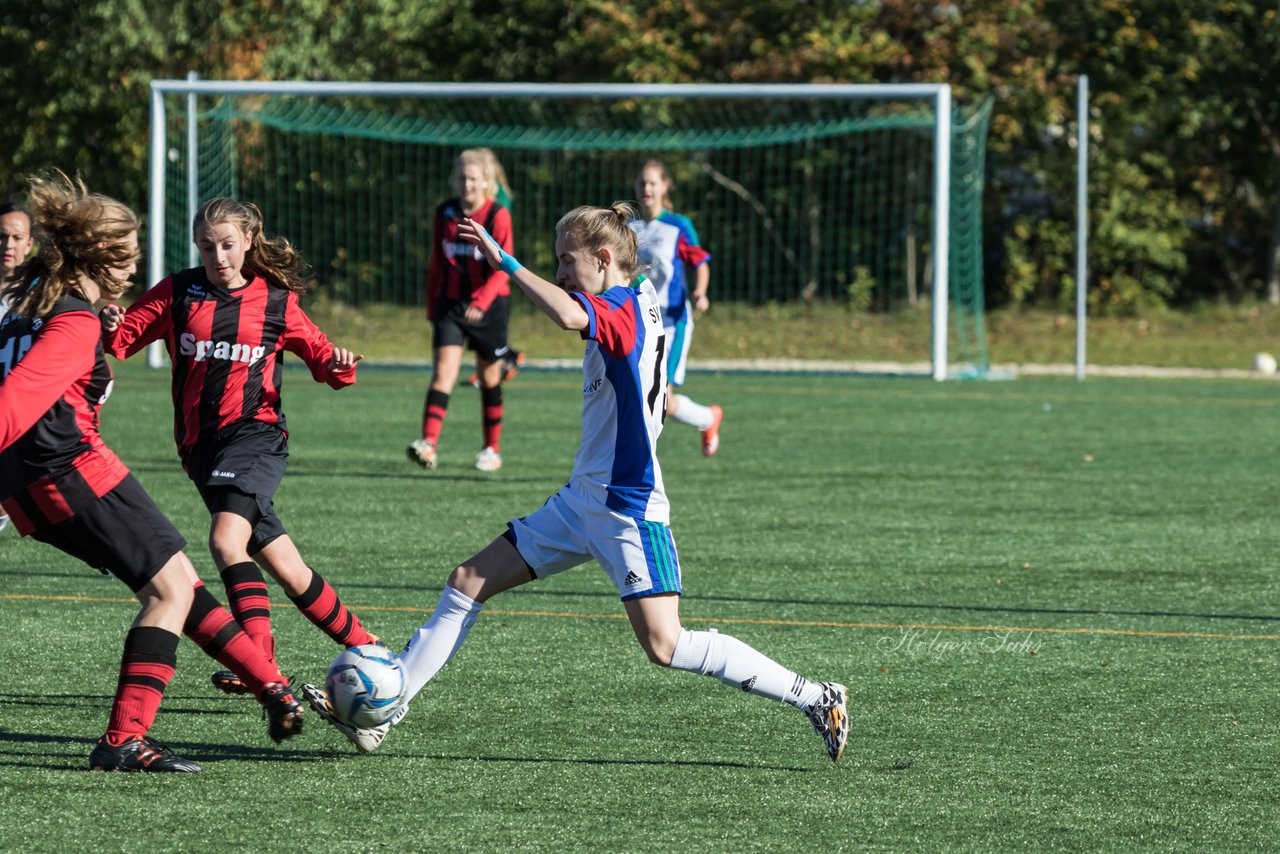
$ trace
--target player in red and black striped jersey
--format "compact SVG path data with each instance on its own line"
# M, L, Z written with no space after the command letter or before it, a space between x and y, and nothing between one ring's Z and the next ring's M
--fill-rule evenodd
M101 326L92 306L101 297L118 298L136 267L138 218L115 199L88 193L82 182L61 177L31 180L31 203L43 235L41 253L18 280L3 289L13 306L0 323L0 501L22 534L47 543L125 582L143 605L126 638L117 687L107 730L90 755L90 766L96 770L200 771L198 764L173 754L147 736L174 668L180 631L187 634L207 653L234 670L267 708L272 737L278 742L301 731L301 709L282 675L205 588L182 550L186 543L99 435L99 410L112 388L112 376L100 343Z
M305 285L306 264L285 238L264 236L262 215L255 205L219 197L203 204L192 230L204 264L166 277L125 311L116 305L104 309L104 342L114 357L126 358L154 341L163 339L172 363L175 438L183 465L212 515L209 545L223 580L232 612L274 663L275 653L266 585L259 564L276 579L299 610L336 642L348 646L377 642L324 579L306 564L274 511L273 497L287 467L288 437L280 400L285 351L302 358L316 380L339 390L354 383L359 355L333 345L300 308L298 293ZM242 693L246 687L229 672L214 674L214 684L231 693Z
M495 201L510 213L514 213L513 202L514 194L501 162L491 148L483 147L474 149L483 159L486 172L492 175L492 181L496 187ZM509 343L508 348L503 357L503 368L500 381L506 383L515 377L526 360L526 355ZM468 384L478 389L482 386L478 372L473 372L468 379Z
M460 368L464 346L469 346L475 353L482 408L482 446L474 466L481 471L496 471L501 467L500 440L504 404L501 384L508 354L509 287L507 274L490 268L473 246L459 239L456 229L464 216L482 223L505 250L512 250L512 229L510 212L496 201L499 184L495 157L484 149L463 150L456 161L451 179L459 196L439 205L434 215L432 251L427 276L427 312L433 327L433 375L424 404L421 436L406 448L407 457L428 469L436 468L440 433Z

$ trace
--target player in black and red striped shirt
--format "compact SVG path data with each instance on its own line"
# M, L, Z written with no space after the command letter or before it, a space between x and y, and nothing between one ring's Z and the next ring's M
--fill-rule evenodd
M186 543L99 435L99 409L111 391L112 376L100 343L101 328L93 307L100 297L118 298L136 268L138 220L131 210L116 200L88 192L83 183L61 176L31 181L31 204L42 235L40 254L2 294L13 301L0 326L0 500L21 534L47 543L127 583L143 606L126 637L118 684L107 729L89 756L94 770L200 771L195 762L174 755L147 735L174 670L179 633L186 633L207 653L235 670L268 710L270 735L278 742L301 731L301 708L277 669L205 588L182 549Z
M273 662L275 654L267 589L259 564L279 582L298 609L336 642L349 646L378 642L340 600L332 587L305 562L274 511L273 498L287 467L288 435L280 397L285 351L300 357L316 380L339 390L354 383L360 355L333 345L303 311L297 298L309 269L286 238L264 236L262 214L255 205L218 197L203 204L192 226L203 264L165 278L125 311L116 305L104 308L104 344L116 358L127 358L153 341L163 339L172 363L175 436L182 463L212 515L209 546L225 585L232 611ZM243 693L244 685L230 672L215 673L214 684L230 693Z
M504 404L501 384L506 368L505 357L511 353L508 342L509 292L508 274L490 268L476 249L459 238L457 228L464 216L482 223L505 251L513 251L511 214L495 199L500 188L496 158L484 149L469 149L458 155L451 178L458 196L443 203L435 212L431 253L426 286L427 312L433 328L433 374L423 407L422 436L406 447L408 458L428 469L436 468L439 439L453 389L458 378L464 346L470 347L475 353L482 408L482 448L475 461L476 469L492 473L501 467L500 440Z

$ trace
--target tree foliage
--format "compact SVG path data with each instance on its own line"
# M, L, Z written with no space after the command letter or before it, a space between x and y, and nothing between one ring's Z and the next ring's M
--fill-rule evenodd
M995 95L997 107L990 137L985 236L989 301L1068 305L1074 291L1075 97L1078 74L1091 81L1090 259L1094 310L1124 312L1147 306L1280 293L1280 66L1280 18L1273 4L1244 0L968 0L964 3L909 0L524 0L421 0L247 0L239 4L147 3L142 0L45 0L0 11L0 101L5 117L0 142L9 153L0 178L9 194L20 192L22 175L49 166L82 173L92 186L144 207L150 80L196 73L208 79L335 79L602 82L952 82L960 102Z

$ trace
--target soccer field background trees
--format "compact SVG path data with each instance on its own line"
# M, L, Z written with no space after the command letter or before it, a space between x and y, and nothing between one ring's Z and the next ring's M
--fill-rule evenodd
M1189 0L1175 4L1153 0L978 0L934 3L761 0L659 0L641 5L594 0L399 4L386 0L152 4L136 0L45 0L0 10L0 111L0 192L18 193L22 174L49 166L80 171L94 187L144 209L149 82L185 76L190 70L210 79L482 80L560 82L951 82L961 103L996 97L989 153L985 249L988 305L1068 306L1073 298L1075 86L1079 73L1091 76L1092 104L1091 223L1092 309L1111 313L1219 299L1280 298L1280 101L1280 22L1275 7L1250 0Z

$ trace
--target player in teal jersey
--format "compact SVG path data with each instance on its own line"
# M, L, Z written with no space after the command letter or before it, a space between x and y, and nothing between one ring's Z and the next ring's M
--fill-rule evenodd
M684 382L686 363L694 328L694 316L707 310L710 304L707 292L710 275L710 254L699 245L697 233L689 219L667 209L672 184L664 164L658 159L647 159L636 169L635 190L642 208L641 216L629 224L638 237L640 260L657 290L664 312L664 323L668 340L668 415L678 422L692 426L701 432L703 455L711 456L717 453L723 410L717 405L705 406L676 391ZM694 284L690 294L686 281L686 267L694 270Z

